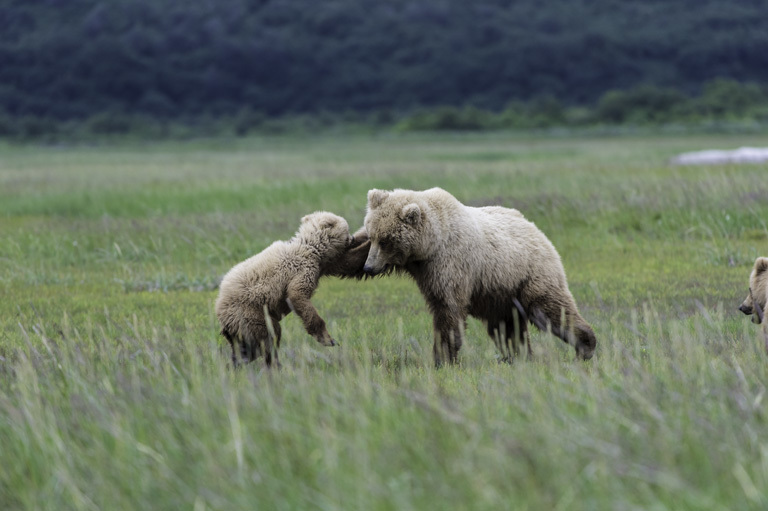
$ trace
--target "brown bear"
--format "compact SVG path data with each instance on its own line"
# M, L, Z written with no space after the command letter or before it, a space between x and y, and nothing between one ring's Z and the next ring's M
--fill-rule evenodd
M397 190L391 191L369 190L365 227L370 238L370 248L364 269L370 276L391 270L405 272L414 278L432 313L435 332L433 351L436 365L440 366L446 359L454 364L463 341L467 315L481 319L486 324L488 333L502 349L502 356L509 358L527 338L527 321L541 330L551 329L554 334L575 347L577 354L584 359L592 358L596 345L596 337L590 325L581 317L569 289L561 260L553 245L543 233L517 210L500 207L467 207L440 187L423 191Z
M234 266L224 277L221 283L215 309L222 328L221 332L231 345L233 365L238 366L238 348L241 359L248 362L264 355L266 365L279 364L277 353L281 336L279 321L293 310L300 317L308 333L324 346L332 346L336 344L310 299L317 288L321 276L329 275L361 278L365 275L362 269L370 246L365 229L361 229L352 237L346 220L334 214L320 211L303 217L298 231L290 241L276 241L260 253Z
M739 308L741 312L747 315L752 315L752 323L761 324L765 343L766 352L768 352L768 324L764 318L768 313L768 257L758 257L755 262L750 276L749 285L749 293Z

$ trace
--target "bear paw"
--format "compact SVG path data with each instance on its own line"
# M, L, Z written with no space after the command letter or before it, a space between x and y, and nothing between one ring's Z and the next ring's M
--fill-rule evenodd
M337 346L338 344L335 340L328 335L320 337L316 340L322 345L328 347Z

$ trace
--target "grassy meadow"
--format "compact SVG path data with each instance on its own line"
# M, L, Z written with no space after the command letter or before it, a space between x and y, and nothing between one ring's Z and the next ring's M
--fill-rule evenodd
M0 146L0 504L4 510L264 509L373 510L472 509L568 510L765 509L768 505L768 362L757 327L738 312L755 256L768 254L768 165L675 167L667 159L682 151L767 144L765 136L689 136L594 138L495 135L318 136L83 146ZM359 282L325 278L313 300L341 347L323 348L309 337L293 314L282 321L281 371L267 372L259 362L233 372L213 311L217 281L232 266L278 239L291 238L304 214L324 208L348 218L352 230L362 225L368 188L425 188L441 186L469 205L502 205L519 209L548 235L561 254L575 299L599 338L595 359L581 363L560 339L532 330L534 359L502 363L479 321L470 320L459 366L433 369L431 318L413 281L394 277Z

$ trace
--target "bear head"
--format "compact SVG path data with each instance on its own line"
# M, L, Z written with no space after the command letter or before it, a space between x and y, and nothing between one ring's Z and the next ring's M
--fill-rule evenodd
M752 315L752 321L755 323L762 323L763 319L763 314L768 298L768 257L758 257L755 262L750 277L750 292L739 308L740 311L747 315Z
M330 212L319 211L304 216L296 236L300 241L318 250L323 261L334 258L346 250L353 242L353 238L350 233L347 221L343 218Z
M370 239L370 247L363 271L370 275L375 275L390 269L424 257L423 246L426 205L419 202L416 193L405 190L386 191L373 189L368 192L367 212L364 223Z

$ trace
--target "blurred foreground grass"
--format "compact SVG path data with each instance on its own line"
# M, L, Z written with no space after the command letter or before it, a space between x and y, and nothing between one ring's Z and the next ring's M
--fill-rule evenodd
M768 438L764 397L768 367L755 326L737 312L755 256L768 254L768 186L766 166L671 167L667 159L681 151L766 144L761 138L711 137L583 139L518 138L496 134L354 138L273 138L110 147L0 147L0 501L5 509L396 509L457 508L488 509L764 509L768 503ZM282 372L269 374L257 363L237 373L230 370L212 310L218 278L231 266L277 239L288 239L305 213L324 208L345 216L353 229L362 224L368 188L425 188L441 186L471 205L499 204L519 209L548 235L561 253L577 303L599 337L596 359L580 364L559 340L534 332L534 360L499 365L480 324L471 320L460 366L434 371L431 359L431 319L412 281L397 278L358 282L325 279L313 301L342 347L327 350L312 342L294 316L283 319Z

